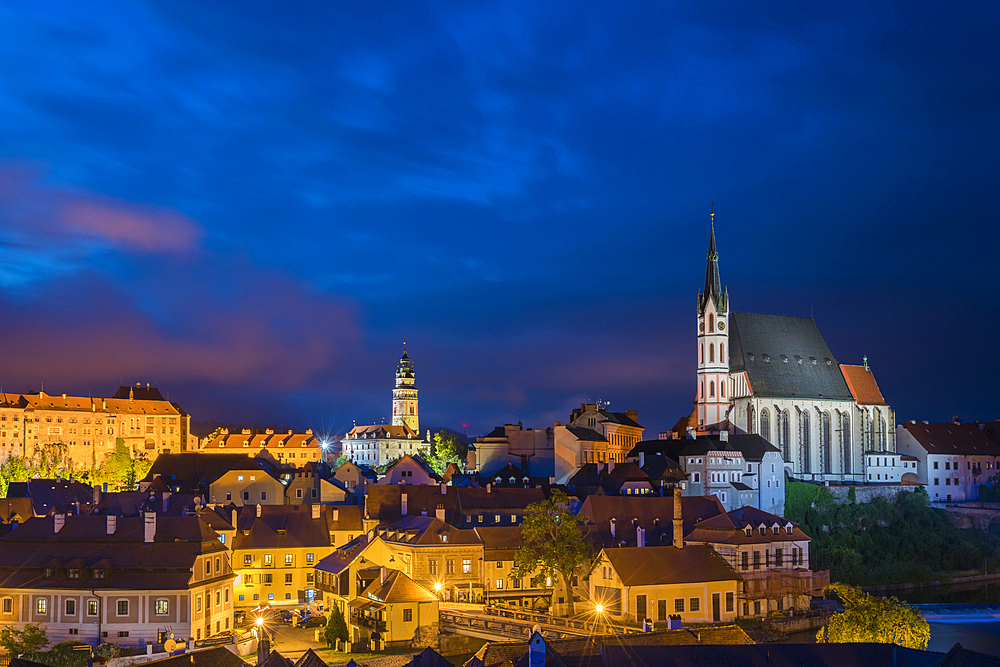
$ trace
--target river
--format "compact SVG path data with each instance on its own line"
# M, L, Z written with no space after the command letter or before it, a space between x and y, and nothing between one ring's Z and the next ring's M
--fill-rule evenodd
M945 653L951 649L957 641L965 648L993 655L1000 656L1000 618L989 620L959 621L929 621L931 633L928 650ZM987 585L921 589L895 595L901 599L912 604L971 604L1000 603L1000 584L995 583ZM789 636L788 642L815 642L815 631L795 633Z

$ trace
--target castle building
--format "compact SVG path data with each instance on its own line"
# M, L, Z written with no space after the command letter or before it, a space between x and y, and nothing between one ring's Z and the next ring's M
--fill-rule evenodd
M193 451L196 447L196 439L190 434L190 416L177 405L165 400L157 388L138 385L121 386L112 398L73 397L65 394L51 395L44 392L21 394L0 393L0 462L12 456L38 457L45 451L59 458L67 469L85 469L97 467L113 452L119 440L134 454L143 453L151 459L162 453Z
M406 352L404 342L404 350L396 372L396 383L393 392L393 410L392 425L397 426L406 425L413 433L419 433L418 390L415 385L415 374L412 363Z
M730 312L728 294L721 286L713 218L704 291L698 297L697 395L692 425L700 435L722 432L758 434L780 450L787 472L800 480L854 484L867 482L866 453L895 452L895 414L882 396L866 359L864 365L844 365L837 362L813 318Z
M356 464L375 466L385 465L408 455L413 456L430 444L430 431L426 440L420 439L417 390L415 386L415 373L405 348L396 371L396 381L393 393L393 416L390 424L356 425L344 437L341 447L341 454Z

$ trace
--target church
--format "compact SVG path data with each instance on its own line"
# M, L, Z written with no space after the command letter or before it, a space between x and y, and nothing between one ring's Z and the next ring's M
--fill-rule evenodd
M867 362L859 366L838 363L813 318L731 312L728 291L722 290L713 214L704 289L698 298L697 315L698 334L697 399L688 426L705 435L721 432L759 434L781 451L787 473L795 479L840 484L866 483L865 453L895 452L895 414L883 398Z

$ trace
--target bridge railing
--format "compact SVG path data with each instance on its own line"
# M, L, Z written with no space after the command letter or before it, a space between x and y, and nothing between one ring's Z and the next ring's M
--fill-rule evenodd
M522 611L487 608L482 615L441 610L440 621L443 626L459 631L463 629L496 635L523 638L527 638L535 626L540 626L543 637L557 639L589 636L597 634L620 634L632 632L638 632L638 628L608 623L600 623L578 619L570 619Z

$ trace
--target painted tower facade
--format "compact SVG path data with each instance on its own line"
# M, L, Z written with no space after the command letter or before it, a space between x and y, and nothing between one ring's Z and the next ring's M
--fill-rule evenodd
M729 399L728 324L728 293L722 291L714 230L714 216L713 212L704 291L698 296L698 332L697 401L696 405L698 434L721 430L728 430L728 424L723 424L728 418Z
M418 399L418 391L415 386L415 374L412 363L406 352L404 342L404 350L396 372L396 383L393 392L393 410L392 425L407 425L415 434L419 432Z

